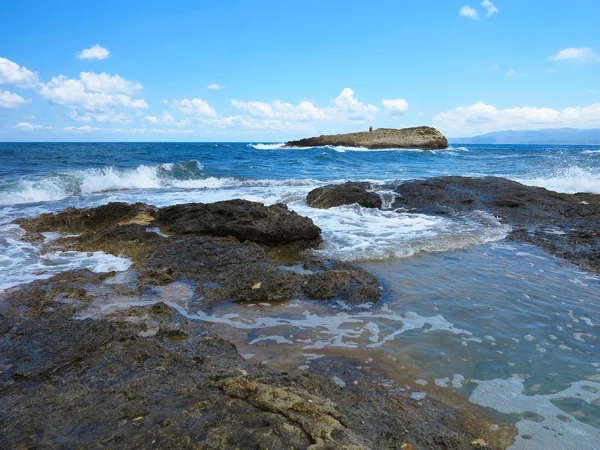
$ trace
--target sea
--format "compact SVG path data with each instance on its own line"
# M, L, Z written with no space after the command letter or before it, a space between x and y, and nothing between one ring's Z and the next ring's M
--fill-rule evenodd
M327 355L354 356L385 369L389 379L419 402L428 396L456 405L466 402L486 409L500 423L490 425L490 432L500 432L507 422L519 431L510 449L600 449L600 277L533 246L505 240L511 229L483 211L459 217L437 217L392 210L394 195L389 186L408 180L447 175L497 176L566 193L587 192L600 193L600 146L516 145L454 145L442 151L396 149L376 150L336 147L289 149L278 143L0 143L0 291L75 268L87 268L96 272L117 271L125 281L131 262L125 257L101 253L55 252L41 254L41 245L22 240L24 231L11 221L71 207L90 207L116 201L149 203L159 206L190 202L210 202L239 198L270 204L285 203L291 209L310 218L323 230L324 244L315 252L327 258L354 262L379 277L384 288L381 302L348 305L341 301L318 302L299 299L280 304L220 304L208 312L190 313L173 298L193 297L193 289L181 283L155 294L191 319L203 321L217 333L235 343L241 354L252 362L269 364L279 369L308 370L313 362ZM322 210L306 206L306 194L317 186L348 181L371 181L384 200L384 210L371 210L352 205ZM92 317L110 305L100 305L80 318ZM57 239L57 234L47 233L46 240Z

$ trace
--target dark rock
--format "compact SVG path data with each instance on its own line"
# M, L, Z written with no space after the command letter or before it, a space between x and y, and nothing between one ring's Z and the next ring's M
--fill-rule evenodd
M243 359L232 344L210 333L200 321L190 321L163 303L124 310L97 319L75 320L72 316L78 307L62 302L56 293L66 287L74 288L103 283L100 277L85 271L78 271L14 289L0 295L0 416L0 448L91 448L266 449L360 449L401 449L406 441L419 448L444 449L470 449L475 422L482 421L481 430L490 424L479 417L474 418L463 412L450 409L428 397L418 404L405 393L372 383L383 374L348 357L323 358L304 374L280 374L262 365L256 366ZM342 390L330 381L332 375L355 381ZM158 321L158 332L153 336L147 335L144 320Z
M393 206L405 208L414 212L431 213L440 213L440 208L444 208L445 212L461 213L479 210L487 212L497 217L504 223L512 226L513 230L509 237L515 240L532 243L549 250L556 255L572 261L589 270L600 272L600 195L583 193L573 194L556 193L543 188L527 186L520 183L497 177L474 178L464 177L438 177L406 182L392 188L398 195Z
M112 225L129 223L148 224L153 220L154 207L140 203L130 204L119 202L112 202L98 207L83 209L69 208L56 213L46 213L32 219L19 219L14 221L30 234L53 231L58 231L68 233L77 233L88 231L100 230Z
M365 208L382 208L382 199L378 193L367 190L371 187L368 183L346 182L347 183L336 185L330 185L314 189L307 194L307 204L312 207L319 208L328 208L356 203Z
M332 146L363 147L371 149L401 148L414 149L433 150L446 149L448 146L448 141L437 129L426 126L400 129L392 129L382 128L367 132L362 132L333 135L326 135L287 142L286 147L309 147Z
M250 241L267 245L280 245L303 242L310 246L318 245L321 241L320 234L321 230L309 218L301 216L292 211L288 210L286 205L280 204L267 207L260 203L243 200L231 200L207 204L198 203L177 205L163 208L158 211L157 216L160 225L168 227L171 232L179 234L198 234L216 236L233 236L242 241Z

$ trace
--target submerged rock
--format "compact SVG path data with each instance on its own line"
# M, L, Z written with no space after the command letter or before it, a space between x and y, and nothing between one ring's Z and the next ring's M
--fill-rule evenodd
M193 234L219 236L233 236L242 241L249 241L269 245L282 245L291 243L304 242L310 246L319 245L321 231L309 218L301 216L290 210L283 204L268 206L258 203L245 200L230 200L207 204L197 203L176 205L160 209L156 215L161 226L166 226L171 232L179 234Z
M310 147L329 146L362 147L370 149L402 148L409 149L438 150L448 148L448 140L435 128L426 126L400 129L380 128L372 131L333 135L326 135L287 142L286 147Z
M376 208L381 209L382 205L382 200L379 194L368 190L371 186L367 183L348 182L337 185L330 185L314 189L307 194L307 204L312 207L317 208L328 208L356 203L365 208Z

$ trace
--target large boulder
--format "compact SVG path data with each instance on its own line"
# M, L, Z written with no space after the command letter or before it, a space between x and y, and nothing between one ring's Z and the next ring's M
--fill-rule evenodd
M361 132L333 135L326 135L287 142L286 147L310 147L331 146L362 147L370 149L404 148L409 149L438 150L448 148L448 142L446 138L440 131L435 128L426 126L418 127L399 129L382 128L367 132Z
M368 190L369 184L367 183L347 182L347 183L336 185L330 185L318 188L310 191L307 197L307 204L312 207L317 208L328 208L355 203L366 208L382 208L382 200L379 194Z
M283 245L297 243L317 244L321 242L320 234L321 230L309 218L301 216L289 210L286 205L280 204L269 206L245 200L229 200L209 204L197 203L176 205L160 209L157 214L159 225L168 227L169 231L178 234L193 234L217 236L232 236L242 241L250 241L271 246Z

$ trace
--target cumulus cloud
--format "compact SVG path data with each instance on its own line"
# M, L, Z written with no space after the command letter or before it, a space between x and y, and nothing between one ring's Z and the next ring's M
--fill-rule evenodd
M307 131L311 129L310 123L305 121L301 121L277 119L268 119L253 117L246 117L239 115L231 116L209 118L204 118L200 120L200 124L205 127L226 129L229 128L241 129L249 131L274 132Z
M211 90L217 90L224 89L224 86L220 85L216 83L212 83L208 85L207 88Z
M29 123L25 122L21 122L14 126L16 128L23 131L27 131L46 130L50 130L54 127L50 126L43 126Z
M81 82L86 89L92 92L113 93L119 93L131 95L138 91L141 91L143 88L141 84L137 82L132 82L125 79L118 75L110 75L106 73L102 73L80 72L80 78Z
M334 99L334 102L340 111L346 114L346 118L352 120L361 120L372 119L374 113L379 112L376 106L370 104L366 105L354 98L354 91L349 88L344 88L339 96Z
M499 11L499 10L492 2L488 0L484 0L481 4L483 7L487 9L487 16L488 18Z
M407 101L404 99L385 99L381 102L385 108L394 115L399 115L403 114L407 111L409 106Z
M510 77L516 75L516 71L515 70L511 68L512 69L509 69L506 73L505 72L506 76Z
M143 124L144 123L155 125L173 125L177 127L182 127L190 125L191 123L189 119L185 119L180 121L176 121L173 115L172 115L167 112L163 112L162 116L158 116L146 115L142 120Z
M272 119L283 119L303 121L314 120L325 120L330 118L330 112L325 109L317 108L312 102L306 101L300 102L297 106L277 100L269 103L257 101L248 102L232 99L231 103L233 106L244 111L252 116L261 118Z
M38 78L36 74L25 67L21 66L10 60L2 57L0 57L0 84L11 84L25 88L34 88L38 81Z
M27 100L17 94L6 91L0 90L0 107L5 108L16 108L26 103L30 102L30 100Z
M76 54L77 59L100 60L104 60L110 56L110 52L105 48L97 44L89 48L83 49Z
M172 102L172 106L182 112L188 116L209 117L213 117L217 115L216 111L209 103L202 99L198 98L194 98L190 99L185 98L182 100L178 100L174 99Z
M517 107L505 109L499 109L481 102L468 106L461 106L449 111L443 112L434 117L434 120L447 129L456 132L473 132L477 133L513 129L530 129L563 126L574 126L587 127L600 125L600 103L583 106L571 107L560 110L550 108L532 107Z
M85 72L81 72L79 79L73 79L61 75L53 78L47 83L41 83L39 88L41 96L55 104L99 112L112 108L147 108L148 106L145 100L132 98L133 93L142 89L141 84L128 81L117 75L100 74Z
M461 8L459 12L460 15L469 18L474 19L478 19L478 11L473 8L467 5Z
M63 130L68 132L83 133L88 133L100 131L100 128L87 125L83 126L78 126L80 127L70 126L64 127Z
M555 54L549 57L550 60L555 61L575 60L576 61L593 61L595 62L600 61L600 56L595 53L591 48L587 47L580 47L578 48L569 48L563 49L559 51Z
M79 122L91 122L92 120L91 116L85 115L81 115L75 110L74 110L70 112L69 116L72 121Z

